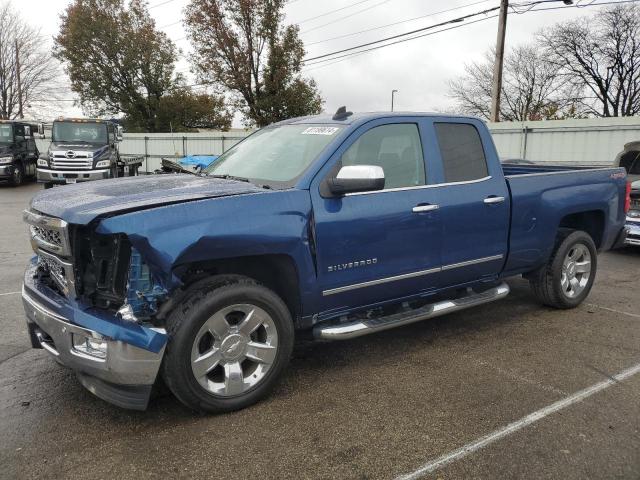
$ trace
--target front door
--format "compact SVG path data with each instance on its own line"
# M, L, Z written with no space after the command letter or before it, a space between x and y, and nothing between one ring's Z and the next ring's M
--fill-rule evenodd
M385 190L352 194L341 197L331 197L321 192L321 184L325 177L314 181L311 192L314 210L317 251L319 309L327 316L356 307L362 307L433 290L440 263L441 227L439 211L429 207L437 204L437 190L426 187L429 171L425 167L425 152L421 138L421 125L418 119L409 116L371 122L359 128L337 151L329 162L332 166L332 176L343 165L376 165L383 168L385 175Z

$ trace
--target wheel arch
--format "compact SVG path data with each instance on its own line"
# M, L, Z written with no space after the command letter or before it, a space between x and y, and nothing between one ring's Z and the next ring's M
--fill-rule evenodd
M590 235L598 249L601 247L603 241L605 225L605 213L601 210L588 210L585 211L568 214L561 218L558 227L558 232L562 229L580 230L584 231Z
M302 311L299 276L295 261L291 256L284 254L267 254L265 255L242 256L195 262L185 264L175 269L175 273L182 282L185 288L197 282L212 276L232 274L246 276L274 291L285 303L296 323L302 315Z

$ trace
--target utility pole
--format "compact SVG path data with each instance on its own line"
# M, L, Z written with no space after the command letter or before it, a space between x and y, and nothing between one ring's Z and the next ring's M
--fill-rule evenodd
M394 109L394 94L398 92L398 90L393 89L391 93L391 110L393 113Z
M16 59L16 78L17 82L18 104L18 117L23 120L24 117L23 112L22 93L20 65L19 50L18 40L16 39L15 43Z
M506 32L507 14L509 4L507 0L501 0L500 8L496 50L492 86L491 116L490 119L493 122L500 122L500 96L502 88L502 80L504 53L505 37Z

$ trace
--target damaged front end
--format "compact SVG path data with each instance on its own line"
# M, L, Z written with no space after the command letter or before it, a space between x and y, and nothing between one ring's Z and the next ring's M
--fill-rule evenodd
M80 275L77 285L78 296L81 301L92 306L112 312L123 320L156 326L154 316L157 312L159 306L167 297L168 292L153 275L139 252L131 245L126 236L121 234L109 235L97 234L87 226L78 231L78 271Z
M45 349L61 363L75 370L83 385L99 397L126 408L145 409L161 363L167 338L166 333L155 317L158 308L167 297L167 290L154 278L139 252L133 248L125 235L105 235L96 233L92 226L79 226L32 211L25 211L24 218L29 225L32 246L36 254L25 274L23 299L33 346Z

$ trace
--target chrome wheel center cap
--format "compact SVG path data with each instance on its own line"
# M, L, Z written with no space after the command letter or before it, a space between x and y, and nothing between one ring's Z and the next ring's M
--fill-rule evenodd
M244 336L240 334L229 334L221 343L220 349L224 359L229 361L238 359L244 355L246 350L246 346L248 342Z
M567 274L571 277L575 276L576 270L576 266L575 262L571 262L567 267Z

